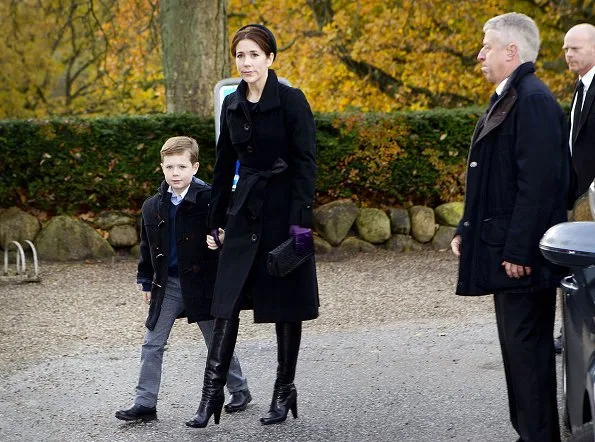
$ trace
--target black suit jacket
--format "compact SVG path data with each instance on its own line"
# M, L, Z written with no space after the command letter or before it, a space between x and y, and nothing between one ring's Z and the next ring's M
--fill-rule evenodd
M575 173L576 185L575 189L576 193L575 198L586 192L595 177L595 79L587 90L580 120L578 123L578 131L576 137L572 145L572 159L573 169ZM573 105L576 98L576 89L573 98Z

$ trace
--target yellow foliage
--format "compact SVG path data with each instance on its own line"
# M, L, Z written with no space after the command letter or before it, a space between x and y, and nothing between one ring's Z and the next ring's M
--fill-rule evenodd
M17 2L0 2L0 18L3 24L0 28L0 38L7 45L0 45L0 118L45 117L55 115L85 115L156 112L164 109L162 75L159 41L155 36L155 27L149 25L157 20L157 8L151 1L135 2L120 2L113 0L102 2L82 2L74 0L21 0Z
M561 101L569 101L575 76L567 71L561 48L564 32L576 22L586 21L580 0L527 2L520 0L463 0L455 2L446 0L404 0L397 2L374 0L227 0L229 38L241 26L252 22L265 23L276 35L280 51L273 67L294 85L302 88L315 111L387 111L465 106L485 103L493 87L484 80L475 59L483 38L482 25L489 17L513 10L526 13L534 18L541 28L542 48L538 62L538 73ZM158 17L159 0L83 2L76 0L21 0L0 2L0 39L4 44L0 45L0 118L24 118L57 115L140 114L165 111L165 97Z
M483 36L482 25L490 17L513 10L526 13L534 18L540 27L543 41L538 67L540 76L562 101L567 101L572 90L573 76L567 73L561 48L564 31L563 26L552 26L552 21L559 22L560 7L556 2L544 12L536 6L523 1L467 0L456 2L428 0L389 2L374 0L347 1L337 0L328 2L333 12L331 20L321 24L317 21L311 4L326 2L257 0L229 0L230 35L242 24L258 21L269 26L277 35L281 51L275 64L279 73L304 90L313 108L318 111L391 111L407 109L415 110L437 107L457 107L485 103L493 88L482 76L476 60ZM577 13L571 7L565 14Z

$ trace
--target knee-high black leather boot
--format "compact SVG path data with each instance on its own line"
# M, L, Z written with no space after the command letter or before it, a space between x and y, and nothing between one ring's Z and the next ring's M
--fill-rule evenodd
M274 424L285 421L289 410L291 410L293 417L297 419L297 391L294 384L295 375L301 337L302 326L302 322L284 322L282 323L276 323L276 327L278 350L278 360L277 377L274 388L273 395L269 411L266 416L262 417L259 421L264 425Z
M202 397L197 411L191 420L186 422L187 426L198 428L202 428L206 427L211 416L214 415L215 424L219 424L221 412L225 398L223 389L226 382L227 375L234 350L238 333L239 319L227 319L215 318L214 322L213 331L208 353L203 382Z

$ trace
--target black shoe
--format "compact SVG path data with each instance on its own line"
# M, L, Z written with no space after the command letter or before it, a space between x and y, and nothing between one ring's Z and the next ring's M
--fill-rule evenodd
M140 405L134 404L133 406L127 409L123 410L117 410L114 416L118 419L126 421L135 421L139 420L146 421L151 421L157 419L156 407L147 407Z
M554 338L554 345L555 353L557 354L561 354L562 352L562 335L557 336L559 337Z
M297 392L294 384L289 384L276 386L275 387L272 400L269 411L266 416L260 418L261 425L267 425L279 423L286 420L289 411L290 409L295 420L297 417Z
M231 393L230 401L224 406L225 412L230 413L239 412L245 410L247 406L252 400L252 398L249 389L246 389Z
M191 420L186 422L186 426L197 428L204 428L206 427L211 416L214 416L214 422L218 425L220 421L220 417L223 406L224 398L222 396L220 401L214 400L206 400L203 396L198 409L196 413Z

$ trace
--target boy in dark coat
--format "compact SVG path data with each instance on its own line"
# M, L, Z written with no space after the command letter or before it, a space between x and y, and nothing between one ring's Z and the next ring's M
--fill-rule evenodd
M210 186L194 177L199 167L198 158L198 145L194 139L187 137L174 137L167 140L161 150L161 165L165 178L156 194L146 200L142 206L141 253L138 265L137 282L141 284L145 301L150 305L146 324L147 330L141 352L141 366L134 404L130 408L116 411L116 418L127 421L156 419L156 406L160 382L164 348L176 318L186 316L189 323L197 322L208 347L213 329L213 320L210 314L214 283L217 265L217 252L209 250L205 242L207 231L206 219L210 197ZM231 401L226 406L226 412L242 411L252 399L238 360L235 354L229 369L227 387L231 394Z

